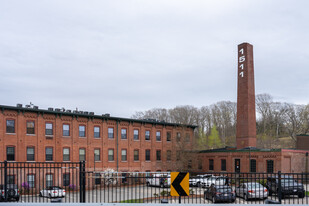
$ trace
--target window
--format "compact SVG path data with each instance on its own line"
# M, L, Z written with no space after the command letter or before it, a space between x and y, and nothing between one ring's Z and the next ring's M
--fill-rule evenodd
M139 140L139 130L134 130L134 140Z
M53 148L49 147L47 147L46 150L46 161L53 161Z
M85 137L86 135L85 131L86 127L83 125L79 125L79 137Z
M114 128L108 128L108 138L113 139L114 137Z
M181 138L181 133L179 132L177 132L177 134L176 138L177 142L180 142Z
M30 188L34 188L35 186L35 176L33 174L29 174L28 176L27 174L27 181Z
M221 171L226 171L226 159L221 159Z
M180 153L180 151L176 151L176 160L180 160L181 151Z
M95 183L96 185L100 185L101 183L101 178L100 173L96 173L95 176Z
M114 149L109 149L108 152L108 161L114 161Z
M51 123L46 123L45 126L45 135L53 135L53 124Z
M187 168L190 169L192 168L192 160L188 160L188 163Z
M209 170L214 170L214 160L213 159L209 159Z
M6 120L6 133L15 133L15 120Z
M10 184L15 184L15 175L7 175L7 183Z
M145 150L145 159L146 161L150 161L151 160L150 157L150 150Z
M86 161L86 153L84 148L80 148L82 149L79 149L79 161Z
M268 160L266 161L267 163L267 173L273 173L274 172L273 167L274 169L274 161L272 160Z
M127 139L127 129L121 129L121 139Z
M63 136L70 136L70 125L66 124L63 124Z
M54 186L53 185L53 175L51 174L46 174L46 187Z
M167 132L167 141L171 141L171 132Z
M185 142L190 142L190 135L187 133L186 135Z
M162 132L158 131L156 133L156 141L161 141L161 133Z
M255 159L251 159L250 162L250 172L251 172L255 173L256 171L256 160Z
M63 148L63 161L70 161L70 149L68 148Z
M27 121L26 125L27 129L27 134L35 134L35 126L33 125L35 125L34 121Z
M15 161L15 147L7 147L7 161Z
M134 161L139 161L139 150L134 150Z
M27 147L27 161L34 161L35 159L35 152L34 147Z
M167 150L167 161L171 161L171 150Z
M127 161L127 151L128 150L125 149L121 150L121 161Z
M94 149L94 160L96 161L100 161L101 160L100 157L100 149Z
M100 127L96 126L94 128L94 138L100 138Z
M157 161L161 161L161 150L157 150L156 153L156 159Z
M199 170L203 169L202 160L200 158L198 161L198 169L201 169Z
M150 131L146 130L145 133L145 140L150 140Z
M70 174L69 173L65 173L64 175L63 173L63 186L69 186L70 184Z

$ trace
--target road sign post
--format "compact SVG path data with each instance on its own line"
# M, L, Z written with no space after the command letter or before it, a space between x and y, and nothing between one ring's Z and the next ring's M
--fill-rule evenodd
M189 196L189 173L171 172L171 196L179 196L179 203L181 203L181 196Z

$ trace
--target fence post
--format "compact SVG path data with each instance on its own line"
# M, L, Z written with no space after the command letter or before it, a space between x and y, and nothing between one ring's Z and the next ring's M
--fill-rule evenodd
M79 176L80 182L79 180L80 184L80 203L85 203L85 182L86 184L85 177L85 161L81 162L83 161L80 161L80 171Z
M8 180L7 175L7 162L5 159L4 164L4 201L7 202L7 195L8 197L7 192L7 183L8 185L7 180Z
M277 193L280 204L282 204L282 192L281 177L281 171L278 171L278 195Z

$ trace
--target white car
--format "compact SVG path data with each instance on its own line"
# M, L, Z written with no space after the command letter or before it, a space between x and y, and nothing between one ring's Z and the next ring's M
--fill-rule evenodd
M156 186L165 187L169 187L171 183L171 179L170 174L154 174L152 177L148 177L146 180L147 187L148 186Z
M227 185L228 183L228 179L227 177L219 176L213 176L209 178L208 178L205 185L206 188L210 187L212 184L220 186Z
M200 187L204 187L208 178L209 178L213 175L209 175L209 174L207 175L198 175L189 179L189 185L192 186Z
M64 189L58 186L51 186L49 187L44 188L46 189L41 190L39 195L41 196L39 197L47 197L51 198L56 197L65 197L65 195L66 193Z

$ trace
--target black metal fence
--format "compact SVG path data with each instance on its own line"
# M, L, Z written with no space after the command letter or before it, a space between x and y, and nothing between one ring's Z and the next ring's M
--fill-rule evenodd
M273 201L284 204L308 204L309 198L309 174L283 173L190 173L189 184L189 195L185 197L174 197L170 196L170 192L171 178L170 173L158 172L153 173L129 172L116 172L112 170L100 171L90 171L86 168L84 162L72 163L34 163L0 162L0 201L39 202L49 202L57 200L64 202L110 203L161 203L162 200L172 203L191 203L206 204L216 202L222 202L242 204L254 204L263 203L266 201Z

